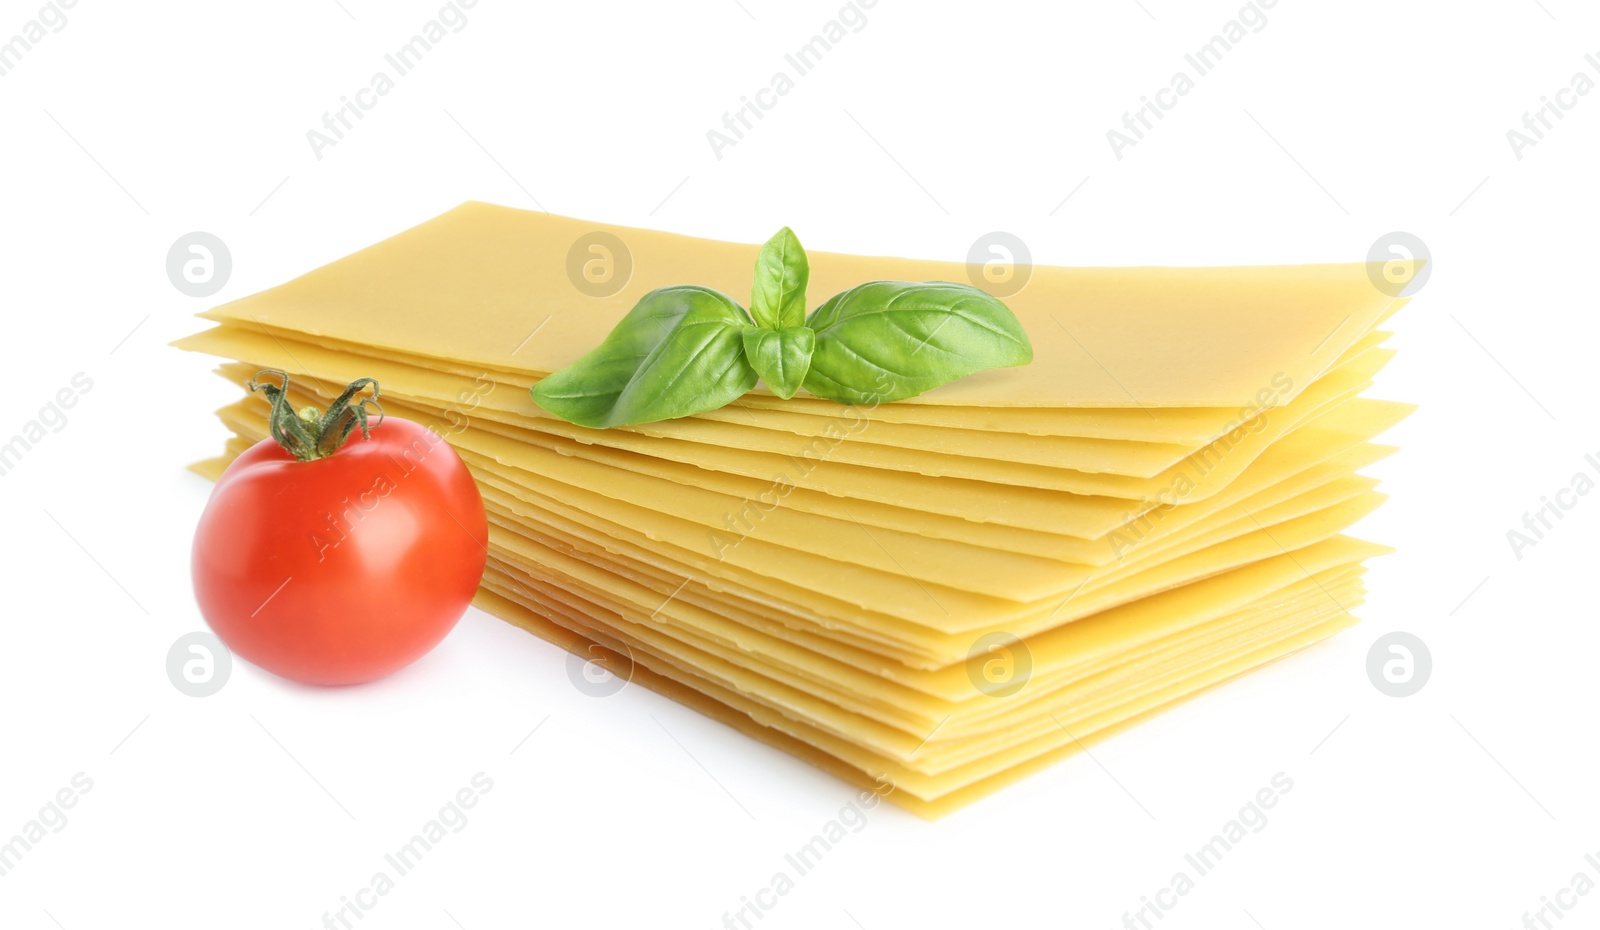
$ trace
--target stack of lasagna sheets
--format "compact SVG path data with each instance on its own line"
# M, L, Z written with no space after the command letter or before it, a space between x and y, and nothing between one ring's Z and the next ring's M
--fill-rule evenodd
M386 413L430 425L454 446L476 477L490 518L489 560L478 607L848 780L935 818L1197 693L1319 641L1354 623L1366 559L1387 550L1341 533L1384 500L1361 470L1394 450L1372 441L1411 408L1360 396L1390 356L1380 324L1404 302L1375 286L1364 264L1236 268L1034 268L1023 290L1005 297L1036 348L1030 366L986 372L906 401L865 408L756 391L722 410L635 427L589 430L550 416L529 399L529 386L594 347L647 290L686 282L720 289L745 303L757 248L472 203L283 285L201 314L218 325L178 345L229 360L218 371L241 386L266 368L288 371L296 404L325 404L352 379L376 377ZM968 281L966 265L811 252L811 293L827 295L873 279ZM223 456L194 466L212 478L266 431L267 402L254 395L219 411L233 435Z

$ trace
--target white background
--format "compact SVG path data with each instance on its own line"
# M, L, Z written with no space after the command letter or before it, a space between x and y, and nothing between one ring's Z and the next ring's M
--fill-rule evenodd
M841 783L637 687L600 700L574 689L559 650L476 611L424 662L375 686L331 691L294 687L243 664L215 697L187 698L168 683L165 654L178 636L204 627L189 590L188 540L209 488L182 466L218 451L224 434L209 413L236 396L201 359L166 347L204 307L278 283L471 199L748 242L789 223L811 248L961 259L979 234L1007 229L1049 264L1200 264L1356 260L1392 229L1420 235L1435 259L1431 281L1393 324L1399 353L1374 393L1422 406L1386 438L1404 451L1374 469L1394 498L1357 532L1400 548L1374 564L1363 625L1322 646L1202 698L935 825L882 806L765 916L762 929L1003 925L1118 927L1278 771L1294 779L1293 792L1161 922L1162 928L1513 927L1572 882L1600 841L1594 742L1598 499L1591 494L1519 560L1505 535L1600 453L1594 390L1597 93L1586 97L1518 160L1505 135L1600 53L1600 14L1574 0L1510 0L1494 4L1284 0L1142 141L1116 159L1105 135L1240 10L1236 0L940 3L884 0L745 139L715 158L705 134L840 9L837 0L563 4L485 0L342 141L315 158L305 135L440 9L436 0L292 0L276 4L81 2L0 81L1 435L9 437L79 371L95 386L0 485L5 554L0 687L0 840L23 825L80 771L94 781L67 820L0 880L0 927L76 930L123 926L315 928L478 771L495 782L460 833L452 834L365 917L362 928L718 927L852 796ZM216 233L232 248L232 280L212 299L186 298L166 278L168 246L195 229ZM1369 645L1399 628L1431 646L1435 673L1416 697L1383 697L1363 670ZM0 42L37 14L39 0L2 0ZM1577 927L1600 922L1599 893L1576 899Z

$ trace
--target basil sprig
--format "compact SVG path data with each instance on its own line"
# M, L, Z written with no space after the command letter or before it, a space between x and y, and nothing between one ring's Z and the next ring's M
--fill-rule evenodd
M597 348L536 384L531 395L546 411L578 425L595 428L633 425L692 415L723 407L752 389L760 378L778 397L791 398L802 386L814 395L846 404L875 404L904 399L987 369L1023 365L1032 361L1032 347L1019 322L1001 300L970 286L946 282L874 281L841 292L805 316L809 264L797 237L785 226L765 244L757 258L749 312L724 293L688 284L648 292Z

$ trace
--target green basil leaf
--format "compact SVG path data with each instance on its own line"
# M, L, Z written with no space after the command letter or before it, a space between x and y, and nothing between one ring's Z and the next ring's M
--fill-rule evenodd
M757 374L744 357L742 334L752 321L731 297L709 288L685 285L658 289L643 296L597 348L533 386L532 396L544 409L568 421L593 428L631 425L687 416L727 405L755 386Z
M743 341L746 358L774 394L788 400L798 391L808 370L815 344L815 334L805 325L773 330L751 327L744 330Z
M904 399L984 370L1028 364L1032 359L1032 345L1017 319L1001 300L969 286L945 282L878 281L863 284L834 296L816 309L806 322L816 333L816 344L803 386L814 395L849 404L875 404Z
M804 323L806 312L806 290L809 278L809 264L804 250L795 234L785 226L763 246L756 261L750 311L753 318L762 329L775 330L799 326Z

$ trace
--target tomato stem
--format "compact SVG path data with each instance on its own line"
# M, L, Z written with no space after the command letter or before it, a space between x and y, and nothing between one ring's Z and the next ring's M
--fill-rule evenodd
M269 421L270 434L279 445L302 462L330 456L342 446L356 428L360 428L363 438L369 437L371 428L382 422L383 412L378 400L380 393L378 382L371 378L362 378L352 382L329 406L325 413L310 404L295 411L288 397L289 377L285 370L261 370L247 385L251 391L261 390L272 406ZM369 425L367 407L369 403L377 410L378 421ZM281 384L258 381L266 375L275 375L282 379ZM351 402L369 385L373 395Z

